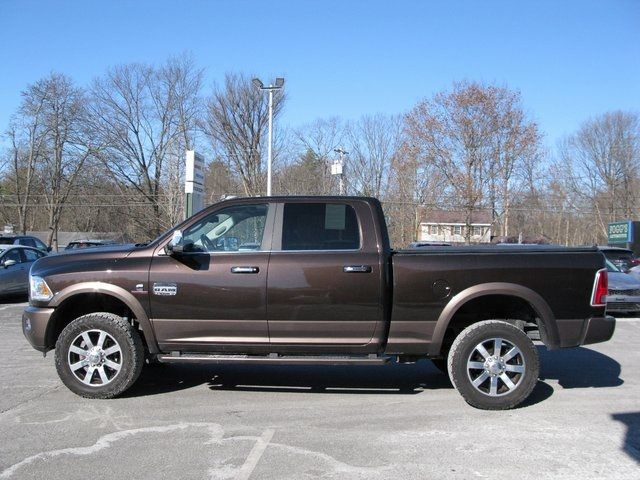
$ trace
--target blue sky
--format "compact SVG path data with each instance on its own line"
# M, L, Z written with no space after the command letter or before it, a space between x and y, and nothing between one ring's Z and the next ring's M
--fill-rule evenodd
M171 55L189 52L206 72L207 88L229 71L260 75L261 79L284 75L289 100L281 121L291 128L321 117L340 116L353 119L368 113L404 113L419 100L449 87L456 80L477 80L521 90L525 107L547 135L547 145L554 146L558 138L577 129L582 121L606 111L618 109L640 111L640 1L489 1L357 1L276 1L66 1L0 0L0 129L4 131L26 85L54 71L66 73L83 86L114 64L133 62L161 63Z

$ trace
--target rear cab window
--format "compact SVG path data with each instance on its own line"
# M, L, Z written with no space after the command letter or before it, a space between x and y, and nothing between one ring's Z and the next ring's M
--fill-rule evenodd
M352 206L344 203L285 203L283 214L282 250L287 251L316 250L358 250L361 245L360 230L356 213Z

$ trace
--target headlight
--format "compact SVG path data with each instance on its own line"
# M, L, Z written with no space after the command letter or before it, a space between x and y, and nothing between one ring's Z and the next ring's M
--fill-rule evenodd
M53 294L51 290L43 278L36 276L30 276L30 287L29 291L30 299L40 301L48 301L53 298Z

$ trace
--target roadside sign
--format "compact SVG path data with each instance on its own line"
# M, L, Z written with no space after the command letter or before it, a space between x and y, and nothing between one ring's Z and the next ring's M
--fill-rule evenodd
M186 150L185 187L185 219L201 210L204 206L204 158L192 150Z
M632 221L625 221L623 222L616 222L608 224L608 243L629 243L633 241L633 236Z

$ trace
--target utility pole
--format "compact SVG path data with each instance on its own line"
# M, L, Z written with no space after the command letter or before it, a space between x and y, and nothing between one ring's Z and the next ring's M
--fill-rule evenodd
M333 150L339 154L339 159L333 162L331 170L332 175L339 175L339 191L340 195L345 195L344 168L344 155L348 155L348 152L341 147L339 147Z

